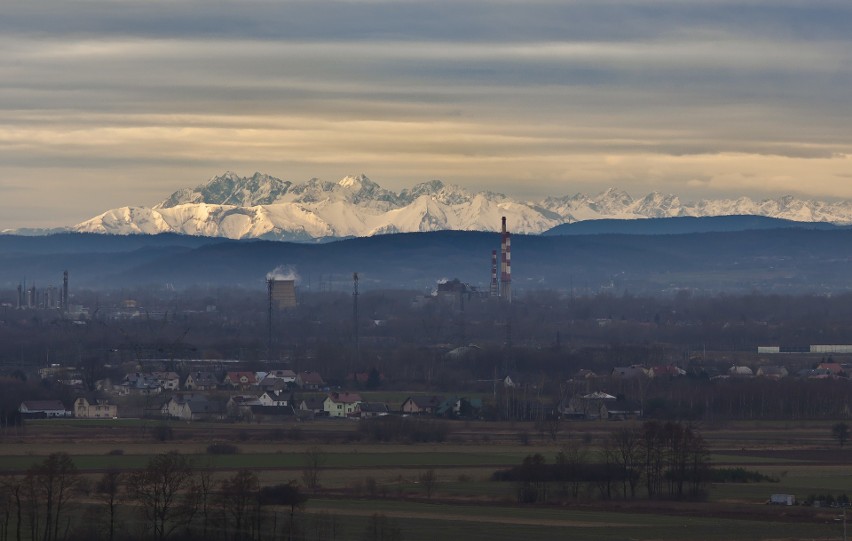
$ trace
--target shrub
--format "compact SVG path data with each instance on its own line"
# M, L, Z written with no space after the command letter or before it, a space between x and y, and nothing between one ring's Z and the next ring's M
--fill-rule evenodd
M107 455L112 456L119 456L124 455L124 450L119 448L120 449L113 449L107 452Z
M715 468L711 470L711 482L718 483L744 483L767 482L780 482L778 478L768 476L753 470L747 470L741 467L735 468Z

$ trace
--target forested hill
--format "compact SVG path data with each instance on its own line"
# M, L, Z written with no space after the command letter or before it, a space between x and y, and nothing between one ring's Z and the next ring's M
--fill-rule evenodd
M177 288L195 285L262 287L266 273L282 265L293 267L302 279L302 288L325 281L326 287L350 289L352 272L358 271L364 288L431 288L439 278L454 278L487 288L492 250L500 250L498 233L444 231L376 236L319 244L302 244L271 241L241 241L179 236L118 236L63 234L44 237L0 237L0 288L11 290L23 279L40 286L60 283L63 269L70 271L73 287L123 287L170 284ZM849 291L852 256L852 230L769 229L733 232L656 235L513 236L513 285L516 291L539 289L656 293L684 288L707 291L832 292Z
M728 216L647 218L643 219L606 219L588 220L562 224L542 233L542 235L582 235L605 234L659 235L719 232L729 232L771 229L808 229L831 230L845 227L826 222L802 222L772 217L749 215L732 215Z

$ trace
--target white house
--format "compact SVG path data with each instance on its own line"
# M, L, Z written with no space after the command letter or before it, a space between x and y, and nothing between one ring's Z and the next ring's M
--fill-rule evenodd
M328 394L323 404L323 410L328 413L329 417L345 417L356 412L358 405L362 402L360 394L344 392L342 393L333 392Z
M275 407L288 406L290 395L282 391L266 391L259 398L260 404L267 407Z
M98 401L93 405L84 397L79 397L74 404L74 416L78 418L111 419L117 417L117 406L103 401Z
M48 418L71 417L71 412L66 409L61 401L55 400L37 400L35 401L25 401L20 404L19 411L22 415L32 417L44 417Z

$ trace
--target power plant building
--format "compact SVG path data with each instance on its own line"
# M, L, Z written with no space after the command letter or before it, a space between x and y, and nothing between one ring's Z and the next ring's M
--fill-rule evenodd
M274 308L281 309L292 308L297 306L297 301L295 289L295 280L272 279L267 280L270 306Z

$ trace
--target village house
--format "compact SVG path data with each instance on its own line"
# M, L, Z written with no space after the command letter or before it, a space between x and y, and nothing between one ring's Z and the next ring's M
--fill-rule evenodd
M257 383L257 380L254 372L227 372L224 379L223 384L237 390L249 390L256 387Z
M740 365L734 365L729 368L728 373L729 376L739 378L750 378L754 376L754 372L748 366Z
M259 380L257 387L258 391L269 392L279 392L288 390L291 386L295 386L295 383L288 383L283 378L279 378L266 376Z
M163 405L161 409L161 413L164 417L188 421L221 419L224 413L222 405L217 402L212 401L203 395L189 393L176 395Z
M311 412L315 414L319 414L324 413L324 399L315 397L309 397L311 398L306 398L300 401L297 408L301 411Z
M297 375L293 370L287 369L278 369L276 370L271 370L267 372L263 379L277 379L281 380L285 383L289 384L291 383L295 384Z
M35 400L31 401L25 401L21 403L18 410L24 418L53 418L70 417L72 412L67 410L61 401L57 400Z
M435 396L409 396L403 403L401 407L402 412L407 414L422 415L432 415L444 400L443 397Z
M648 377L648 371L645 367L638 365L629 365L631 366L615 367L613 368L610 374L612 378L624 380L630 380L640 378Z
M788 376L788 372L786 368L782 366L766 365L768 366L761 366L758 370L756 376L768 379L775 380L779 380L784 378Z
M117 405L108 403L104 401L98 401L92 405L85 397L80 397L75 401L73 410L75 418L102 419L112 419L117 417L118 410Z
M155 371L151 373L152 378L157 382L162 390L169 391L177 391L180 387L180 376L176 373L172 371Z
M291 398L289 393L282 391L266 391L259 397L259 401L263 406L270 407L277 407L288 406Z
M670 379L687 375L686 371L672 364L667 365L660 365L652 367L648 374L652 378L666 378Z
M357 407L361 402L361 398L359 394L345 392L341 393L333 392L328 394L323 403L323 410L331 417L345 417L355 413Z
M162 388L159 380L152 375L147 373L134 372L126 374L122 383L117 389L119 395L138 395L149 396L161 393Z
M216 390L219 385L219 380L213 372L207 372L197 371L189 374L186 379L184 384L184 388L189 391L195 391Z
M304 390L320 390L326 385L319 373L311 371L305 371L299 373L296 378L295 382L298 387Z
M817 370L825 370L829 372L832 376L837 377L845 377L845 373L843 367L839 363L829 362L822 362L817 366Z
M255 395L235 395L230 397L226 405L227 414L229 419L243 420L248 421L253 419L252 406L262 406L260 400Z
M389 409L387 404L375 402L370 403L366 402L360 402L356 409L355 416L362 418L374 418L389 415Z
M605 419L609 418L609 408L616 403L616 397L604 392L594 392L583 395L575 395L561 403L558 408L559 412L563 417L571 419L584 419L588 420Z
M435 411L435 415L446 417L475 417L481 412L483 405L482 400L477 398L472 399L461 397L452 397L441 402Z

